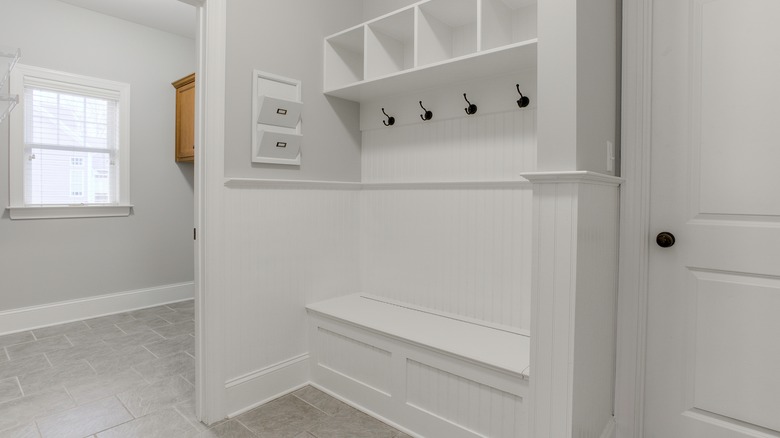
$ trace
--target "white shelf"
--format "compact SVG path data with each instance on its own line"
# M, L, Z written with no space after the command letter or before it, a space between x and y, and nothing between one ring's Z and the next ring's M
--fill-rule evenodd
M8 95L3 92L10 76L11 71L14 67L21 56L21 49L0 46L0 122L1 124L18 103L19 99L18 95Z
M361 81L340 87L324 90L324 94L358 102L364 102L373 100L379 97L427 88L438 85L444 82L453 83L493 75L499 72L506 72L536 68L537 50L537 40L533 39L492 50L484 51L416 68L374 79Z
M21 52L20 49L0 46L0 92L1 92L9 77L11 71L21 56Z
M0 94L0 123L2 123L9 114L18 103L18 95L12 95Z
M364 102L379 97L428 88L432 86L492 76L502 73L536 68L537 35L536 22L536 0L424 0L410 6L325 38L324 94L360 102Z

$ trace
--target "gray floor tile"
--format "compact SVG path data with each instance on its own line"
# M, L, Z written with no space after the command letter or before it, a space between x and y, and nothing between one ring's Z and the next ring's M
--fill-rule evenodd
M322 411L330 415L336 415L343 412L351 412L353 408L321 391L311 386L307 386L295 392L292 394Z
M85 361L80 361L56 367L41 370L28 373L19 377L19 380L23 391L27 395L45 391L51 388L59 386L65 383L96 375L91 366Z
M174 407L196 430L200 431L204 431L209 429L209 427L202 423L197 419L195 407L194 395L192 398L184 402L176 404Z
M186 301L182 301L174 303L167 304L167 308L168 307L175 310L182 309L194 309L194 300L184 300Z
M201 432L196 438L254 438L258 437L239 422L234 420L231 420L215 426L208 430Z
M6 362L10 360L5 349L5 347L0 347L0 363Z
M128 313L126 311L125 313L121 313L104 316L85 320L84 322L91 328L95 328L109 326L117 324L134 320L135 318Z
M194 313L188 312L176 311L160 315L161 318L167 321L172 324L178 324L184 322L190 321L194 321Z
M0 364L0 379L18 376L23 374L40 370L52 367L44 354L38 354L36 355L6 362Z
M97 434L97 438L188 438L193 436L197 431L177 412L173 409L167 409L167 410L156 412L121 425L103 432Z
M168 356L178 352L186 352L194 356L195 352L195 339L188 334L183 335L150 344L146 344L145 347L147 349L158 357Z
M23 395L17 378L15 377L2 380L0 380L0 403L2 403L16 399L20 398Z
M321 422L309 431L318 438L339 438L350 437L373 438L394 438L398 431L374 418L360 411L350 408L351 411L343 410L337 415L328 417Z
M398 431L395 437L396 438L412 438L411 436L405 433Z
M326 414L292 395L288 395L268 403L235 418L252 431L264 438L293 438L303 432L312 430L329 417Z
M113 353L88 359L89 362L98 374L104 374L115 373L127 370L137 365L157 359L154 355L142 346L131 346L119 351L113 351Z
M128 391L118 394L119 398L135 417L141 417L150 413L170 408L188 401L192 401L194 397L194 386L185 381L182 377L177 375L173 377L145 385L138 386Z
M157 342L163 339L163 337L153 331L149 330L150 331L144 331L137 333L126 335L115 338L106 339L104 342L116 350L122 350L130 347L134 347L146 344Z
M194 386L196 385L196 379L195 368L193 367L194 368L188 370L185 372L180 375L191 384Z
M35 423L31 423L4 431L0 432L0 438L40 438L37 426Z
M64 388L61 387L56 389L27 396L8 402L0 404L0 431L26 425L31 422L37 417L41 417L66 410L75 406L75 404Z
M132 416L117 398L113 396L42 418L37 421L42 438L82 438L132 420Z
M156 317L163 314L168 313L172 313L176 311L168 307L163 305L164 306L159 306L131 311L127 313L135 318L140 320L151 317Z
M31 331L22 332L6 335L0 336L0 347L6 347L12 345L34 341L35 339Z
M69 323L56 325L33 330L32 332L37 339L42 339L77 332L88 330L90 328L82 321L78 321Z
M90 344L80 345L69 348L46 353L47 357L53 366L59 366L105 356L114 353L114 349L103 343L98 344Z
M125 336L127 334L114 325L110 326L104 326L89 330L67 334L66 336L74 346L94 344L102 344L104 340Z
M128 334L148 331L154 328L170 325L171 323L157 316L142 320L135 320L122 323L116 325L119 329Z
M95 377L90 377L65 383L66 388L77 404L83 404L127 391L137 387L147 385L147 382L137 373L132 368L122 372L102 375Z
M10 346L9 345L6 349L11 360L27 357L42 353L59 350L72 347L72 344L63 336L59 336Z
M168 339L187 334L194 333L194 321L181 322L183 323L174 324L153 329L155 332Z
M140 373L147 381L153 381L168 377L184 374L194 369L195 365L195 361L193 357L183 352L179 352L169 356L157 359L134 366L134 369Z

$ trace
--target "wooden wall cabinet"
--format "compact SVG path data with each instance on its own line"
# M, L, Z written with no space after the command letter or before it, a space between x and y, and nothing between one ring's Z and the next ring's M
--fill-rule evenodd
M176 113L175 136L175 162L194 162L194 151L195 137L194 133L195 117L195 72L172 83L176 91Z

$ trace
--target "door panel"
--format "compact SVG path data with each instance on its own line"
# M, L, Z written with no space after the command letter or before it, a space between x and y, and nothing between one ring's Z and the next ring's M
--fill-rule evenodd
M693 354L694 398L691 404L695 408L772 429L780 430L780 408L777 401L780 390L780 374L777 369L780 362L780 343L770 335L780 333L780 319L775 311L780 308L780 279L735 273L691 270L693 284L690 291L696 295L696 317L695 347L689 351Z
M691 127L693 146L699 153L694 155L692 176L700 169L700 212L722 214L780 215L780 198L777 194L780 178L777 165L780 161L780 122L780 105L776 98L780 95L780 62L780 39L777 31L780 14L780 2L773 0L711 0L693 2L691 52L692 67L691 80L693 94Z
M780 0L655 0L653 20L653 81L651 211L651 228L654 232L667 231L676 234L676 244L670 248L652 247L650 257L645 419L645 438L692 438L780 437L780 170Z

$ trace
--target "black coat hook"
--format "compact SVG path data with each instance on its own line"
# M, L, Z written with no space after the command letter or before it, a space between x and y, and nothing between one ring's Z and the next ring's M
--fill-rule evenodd
M473 115L477 113L477 106L469 101L465 92L464 95L463 93L464 98L469 105L465 110L468 115Z
M516 84L516 86L517 90L520 95L520 99L517 100L517 103L520 108L524 108L528 106L530 102L530 99L526 96L523 95L519 88L519 84Z
M425 112L422 116L421 114L420 116L423 121L428 121L432 119L433 117L433 112L429 110L427 110L423 105L421 100L419 103L421 107L424 111Z
M395 121L395 118L391 116L390 116L386 113L384 108L382 108L383 115L384 114L387 118L387 120L385 122L383 119L383 124L386 126L390 126L394 125Z

